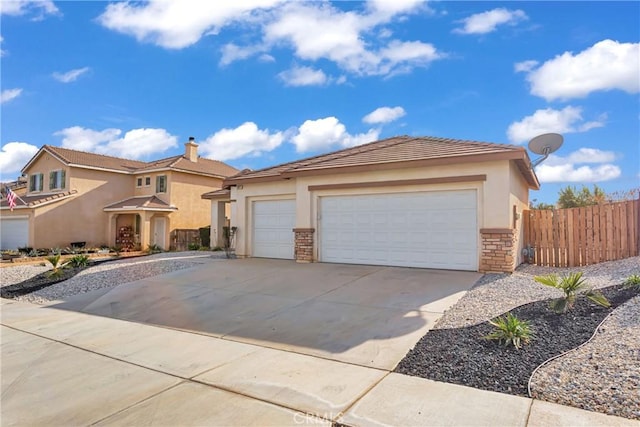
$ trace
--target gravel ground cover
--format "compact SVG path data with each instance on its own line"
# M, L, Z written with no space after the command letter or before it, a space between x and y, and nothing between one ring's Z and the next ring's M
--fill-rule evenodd
M576 351L571 351L539 369L531 382L532 394L536 398L605 413L639 419L640 397L640 310L637 292L621 291L619 286L629 275L640 273L640 256L628 259L579 268L569 269L523 266L512 275L502 274L485 275L459 302L446 312L436 325L415 347L397 367L397 372L513 394L527 395L526 384L535 367L548 358L579 346L590 338L598 324L610 314L594 339ZM582 271L590 286L599 289L615 303L613 309L605 309L583 300L571 311L564 315L557 315L548 309L548 300L559 296L559 291L544 286L534 281L533 276L554 273L563 274L571 271ZM509 311L531 321L536 331L536 341L520 350L507 349L481 338L493 329L486 321Z
M188 251L186 252L169 252L134 258L126 258L107 262L92 266L81 271L66 280L55 283L31 293L14 297L15 299L39 304L43 304L75 295L99 289L114 287L121 284L195 266L213 258L225 258L224 252L212 252ZM19 286L38 286L44 273L51 269L37 265L24 265L26 266L5 267L0 270L0 282L3 289Z

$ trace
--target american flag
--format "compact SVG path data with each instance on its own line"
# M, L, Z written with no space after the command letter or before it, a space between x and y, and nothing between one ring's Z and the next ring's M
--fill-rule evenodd
M16 205L16 201L17 195L8 187L6 187L6 197L11 211L13 211L13 210Z

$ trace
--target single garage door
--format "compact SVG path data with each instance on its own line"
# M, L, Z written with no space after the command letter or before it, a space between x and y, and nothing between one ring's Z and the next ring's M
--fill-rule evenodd
M255 257L293 259L294 255L294 236L293 229L295 226L295 200L274 200L272 201L257 201L253 202L253 248L252 255Z
M14 250L18 248L27 246L28 242L28 236L29 224L27 218L15 218L5 217L0 219L0 249L5 250Z
M475 190L448 191L363 195L322 197L320 201L320 260L324 262L366 264L477 271L478 262L477 237L477 207Z

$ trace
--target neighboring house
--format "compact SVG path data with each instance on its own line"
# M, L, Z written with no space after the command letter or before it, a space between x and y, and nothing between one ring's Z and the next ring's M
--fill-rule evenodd
M528 207L528 190L540 187L524 147L439 138L399 136L257 171L245 171L224 181L225 190L210 194L213 212L220 212L224 203L231 202L231 225L238 227L236 238L236 255L243 256L293 259L303 262L316 261L478 271L512 271L521 260L522 232L521 212Z
M89 246L102 245L145 248L154 243L166 250L171 244L169 237L172 230L193 229L209 225L210 217L210 203L200 198L202 193L221 186L224 178L238 173L236 169L222 162L197 157L197 145L191 137L185 145L185 154L151 162L124 159L45 145L36 154L21 171L27 179L26 193L20 194L15 208L11 212L4 196L0 204L0 236L2 249L14 249L21 246L40 248L67 247L73 242L85 242Z

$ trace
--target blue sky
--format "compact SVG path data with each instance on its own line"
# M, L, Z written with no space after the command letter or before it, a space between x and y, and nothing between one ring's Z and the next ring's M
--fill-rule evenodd
M41 145L48 144L123 157L151 160L181 153L188 136L195 136L202 156L219 159L239 168L255 169L395 135L436 136L523 145L532 137L549 131L564 134L565 146L536 169L543 188L530 196L539 201L554 202L561 186L597 183L608 192L638 188L640 179L640 2L421 2L402 0L359 2L286 2L274 0L248 0L241 2L167 1L141 2L1 1L1 179L13 179Z

